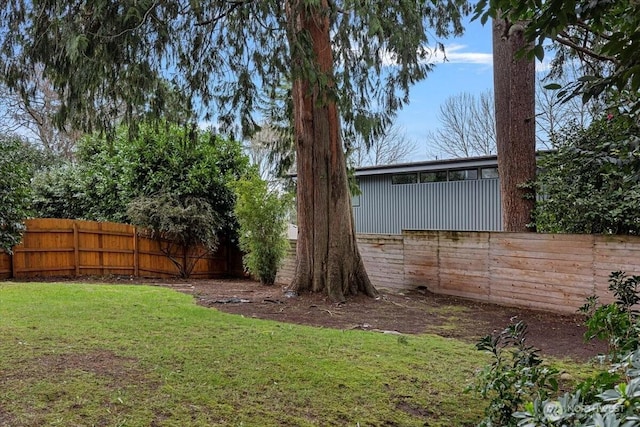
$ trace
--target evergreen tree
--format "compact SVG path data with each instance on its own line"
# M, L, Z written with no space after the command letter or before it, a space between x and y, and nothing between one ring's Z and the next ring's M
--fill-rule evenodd
M362 292L373 296L376 292L365 271L356 243L340 126L362 133L368 139L376 136L397 110L408 101L409 87L428 75L432 48L443 47L429 37L461 34L461 15L469 10L466 0L401 1L347 0L176 0L40 0L7 0L0 9L0 60L8 86L27 93L22 77L39 64L61 95L60 121L78 114L86 126L99 125L124 102L124 118L132 117L137 105L154 112L164 109L166 92L158 82L157 75L170 75L172 86L179 89L190 103L216 107L216 121L225 127L237 124L245 135L255 131L254 112L274 95L282 81L292 81L292 104L298 177L297 194L299 229L296 272L291 291L322 291L340 302L347 295Z

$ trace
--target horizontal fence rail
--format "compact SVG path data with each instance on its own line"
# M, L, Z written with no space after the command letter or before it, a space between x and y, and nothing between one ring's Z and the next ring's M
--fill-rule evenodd
M585 303L586 296L598 295L604 303L612 300L608 289L608 278L612 271L624 271L630 275L640 275L640 236L624 236L482 232L422 231L403 231L402 235L358 235L359 248L370 277L375 286L400 292L422 286L435 293L463 297L485 302L559 312L573 313ZM278 282L287 283L293 278L295 250L294 240L288 258L278 276Z
M66 277L120 275L155 278L174 277L178 274L178 269L162 252L160 242L140 234L136 228L130 225L124 224L63 219L32 219L26 221L26 230L21 244L14 247L12 257L5 253L0 253L0 278ZM227 276L242 276L242 253L232 245L222 243L215 253L207 255L196 261L191 277L196 278L207 278Z

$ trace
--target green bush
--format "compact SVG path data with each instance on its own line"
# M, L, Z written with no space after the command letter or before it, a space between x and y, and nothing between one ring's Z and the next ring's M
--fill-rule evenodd
M483 426L517 426L517 421L511 414L524 408L524 404L534 399L544 399L558 391L557 371L553 368L542 365L542 360L538 354L538 350L526 344L527 326L523 321L509 326L499 334L487 336L480 340L476 346L478 350L490 353L494 361L480 372L474 385L469 390L478 392L484 399L489 399L489 403L485 409L485 419L478 425Z
M633 118L622 115L595 121L586 129L572 127L556 135L553 142L557 151L543 156L539 163L540 169L536 184L538 194L542 195L537 204L534 214L536 229L541 232L628 234L640 234L640 169L640 129Z
M13 246L20 243L24 226L24 220L29 216L29 206L31 194L30 187L30 179L32 175L32 164L29 158L29 149L26 143L16 138L0 137L0 185L0 249L10 253Z
M285 194L279 194L274 190L270 190L267 183L258 177L256 173L249 177L238 181L235 186L237 200L235 208L235 213L240 226L240 247L246 254L243 259L244 267L264 284L274 285L277 271L285 256L288 248L288 241L286 236L287 226L287 214L290 208L291 198Z
M493 353L495 361L482 372L476 389L491 399L485 411L487 417L481 425L531 427L550 426L601 427L625 427L640 426L640 359L638 313L634 308L640 301L640 276L628 276L622 272L613 272L609 280L609 289L617 299L614 303L598 306L596 298L591 298L581 310L587 314L587 339L600 338L608 341L610 353L601 361L610 360L604 369L577 385L575 389L559 397L551 395L550 391L557 391L554 371L540 371L541 362L524 343L524 334L518 333L523 327L517 325L507 329L498 337L486 337L478 344L478 348ZM505 343L516 343L511 359L505 361L500 343L506 333Z
M133 199L169 196L182 202L189 198L204 199L215 212L218 220L215 225L227 236L234 238L237 227L233 213L235 199L231 184L246 173L249 163L239 142L227 139L209 132L200 132L168 123L153 124L142 123L133 134L125 127L120 127L112 134L96 134L85 137L78 145L77 162L47 172L36 178L37 215L105 221L130 222L127 211Z
M172 195L161 195L153 197L142 197L135 199L130 203L127 213L133 224L145 228L153 238L160 242L161 251L169 258L179 271L181 277L188 278L191 274L198 260L217 249L218 245L219 220L216 212L206 200L193 197L187 197L181 200Z
M32 181L32 188L33 192L32 207L34 214L39 217L81 219L89 218L88 214L95 203L89 200L85 190L89 185L85 182L86 176L82 169L71 163L62 163L45 169L37 173Z
M598 298L594 296L588 298L586 303L580 310L586 317L587 330L584 337L590 340L596 338L604 340L608 343L608 349L609 357L615 361L640 346L640 318L636 307L640 300L639 290L640 276L628 276L623 272L618 271L610 273L608 290L613 293L616 300L612 303L598 306Z
M524 410L512 414L520 427L557 426L598 427L629 427L640 426L640 350L635 350L622 359L620 363L609 366L609 371L598 375L593 379L588 380L599 393L586 396L582 394L583 385L579 385L576 391L566 393L561 397L549 399L538 399L528 403Z

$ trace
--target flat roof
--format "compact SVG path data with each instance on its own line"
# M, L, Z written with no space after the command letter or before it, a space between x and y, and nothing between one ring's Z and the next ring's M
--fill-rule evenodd
M497 166L497 155L490 156L485 156L462 158L435 160L406 163L387 165L370 166L360 167L355 169L355 176L364 176L405 173L449 169L485 167Z

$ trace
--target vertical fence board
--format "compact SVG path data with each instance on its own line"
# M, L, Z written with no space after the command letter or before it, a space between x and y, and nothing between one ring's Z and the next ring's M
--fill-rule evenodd
M4 253L0 254L0 278L14 277L18 278L68 276L107 275L132 275L146 277L175 277L179 271L162 252L158 242L147 237L137 235L135 227L126 224L60 219L33 219L26 221L27 230L24 234L22 243L14 248L15 255L11 257ZM220 277L234 274L238 272L237 264L238 250L224 241L217 252L203 257L195 264L194 277L201 278ZM232 257L228 251L234 252Z

